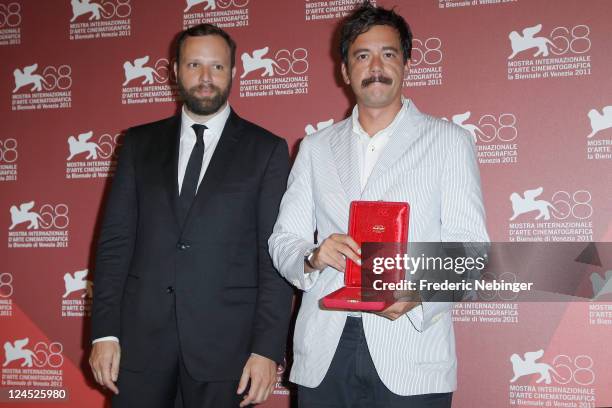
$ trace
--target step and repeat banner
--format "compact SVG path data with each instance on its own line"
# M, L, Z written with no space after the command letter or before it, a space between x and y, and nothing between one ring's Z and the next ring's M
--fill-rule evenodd
M53 408L104 407L108 402L92 380L87 365L94 251L102 204L112 177L125 128L176 114L178 110L170 44L179 30L206 21L226 28L237 41L237 72L229 102L241 115L286 138L294 155L302 137L346 118L354 102L340 80L337 48L337 22L353 8L357 0L0 0L0 242L0 391L0 405L17 402L30 407L43 401L8 392L15 389L46 390L37 394ZM411 66L404 80L404 93L423 111L446 119L468 130L476 142L491 240L507 242L612 241L612 24L612 1L601 0L378 0L378 5L393 6L409 21L415 36ZM453 407L589 407L612 406L612 347L612 301L612 268L593 262L590 278L594 300L581 302L519 303L493 292L487 302L459 303L453 312L459 362L459 387ZM266 407L289 407L293 391L281 366L278 386Z

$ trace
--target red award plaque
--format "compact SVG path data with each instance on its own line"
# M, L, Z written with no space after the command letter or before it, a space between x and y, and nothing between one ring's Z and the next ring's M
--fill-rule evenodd
M399 255L403 256L407 249L409 210L409 203L397 202L369 201L353 201L350 206L349 227L349 234L361 248L367 242L370 248L376 248L375 243L381 243L378 253L372 253L373 251L362 252L362 265L372 265L372 259L364 259L364 255L370 258L386 253L391 256ZM388 291L377 291L371 286L371 282L361 282L365 275L372 278L373 274L363 274L361 266L346 258L345 287L333 292L322 299L322 305L327 308L334 309L369 311L382 311L395 301ZM404 278L403 271L393 270L386 272L385 281L398 281Z

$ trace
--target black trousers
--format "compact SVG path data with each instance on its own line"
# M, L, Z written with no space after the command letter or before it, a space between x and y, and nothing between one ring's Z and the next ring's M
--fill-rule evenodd
M144 371L137 372L124 369L120 369L117 385L119 389L119 394L112 397L112 408L231 408L238 407L243 396L236 394L239 381L202 382L194 380L186 370L180 351L175 315L173 315L163 333L159 335L163 337L163 349L154 354L154 359Z
M392 393L381 381L377 373L369 352L360 318L348 317L339 344L327 373L321 384L315 388L311 388L300 386L298 390L298 398L299 408L435 408L451 408L452 393L429 394L409 396L402 396Z

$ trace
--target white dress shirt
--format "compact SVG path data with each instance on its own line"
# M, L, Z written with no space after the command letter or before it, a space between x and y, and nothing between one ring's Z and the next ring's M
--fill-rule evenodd
M207 127L203 136L205 148L203 158L201 170L198 181L198 188L203 178L231 111L229 104L228 102L221 110L205 123L200 123ZM189 116L183 105L181 116L181 129L179 145L178 172L178 177L179 195L181 190L183 181L190 156L196 142L196 135L192 125L198 123ZM107 336L99 338L93 340L92 343L110 340L119 342L118 338L114 336Z
M403 99L401 108L393 120L388 126L371 136L364 130L359 121L359 112L357 104L353 109L352 114L352 128L353 136L358 137L359 156L359 170L361 191L363 192L372 171L395 129L397 123L401 121L405 114L406 108L408 102ZM347 314L352 317L361 317L361 312L355 311L351 311Z
M361 189L362 192L366 185L370 175L377 161L388 142L398 122L401 121L405 114L407 104L407 100L402 100L402 106L391 123L386 127L375 134L371 136L364 130L359 121L359 112L357 104L353 109L352 114L352 122L353 134L358 137L360 150L359 161Z
M230 114L230 107L228 102L218 113L206 122L201 124L207 126L203 136L205 148L203 158L201 170L198 181L198 188L202 180L209 164L226 122ZM181 117L181 130L179 150L178 169L178 177L179 195L182 188L182 185L189 159L196 142L196 135L192 125L198 123L191 118L186 112L183 106Z

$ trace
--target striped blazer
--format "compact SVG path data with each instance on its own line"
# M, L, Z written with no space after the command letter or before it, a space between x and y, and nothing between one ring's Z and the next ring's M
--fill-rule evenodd
M316 387L321 383L331 363L347 317L347 312L320 309L319 302L321 298L343 286L343 273L329 267L320 272L304 273L303 255L312 246L315 229L320 242L331 234L347 232L350 201L356 200L407 201L411 207L409 237L410 242L488 242L478 169L473 139L466 131L451 123L421 113L409 99L408 104L406 113L395 129L374 168L363 191L360 187L357 137L353 135L351 118L305 137L289 177L288 188L282 200L279 215L269 242L269 249L275 266L286 279L304 292L294 333L293 362L290 380L305 387ZM369 312L362 315L364 329L369 349L379 377L392 392L401 395L450 392L456 389L456 355L450 303L429 303L425 302L394 322Z

